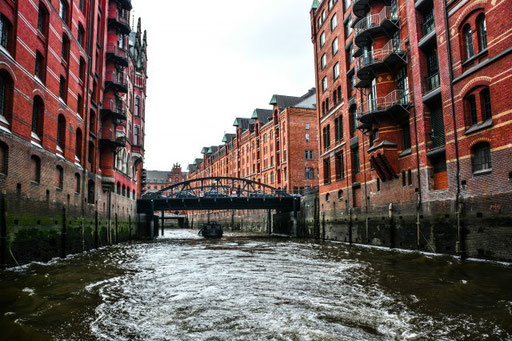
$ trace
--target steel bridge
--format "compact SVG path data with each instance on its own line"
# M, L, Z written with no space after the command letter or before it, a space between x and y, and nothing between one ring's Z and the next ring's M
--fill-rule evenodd
M276 210L280 212L297 212L300 208L300 197L292 195L268 185L247 179L228 177L210 177L193 179L172 185L153 193L147 193L137 201L137 212L145 214L154 215L155 211L213 210L239 209L246 210Z

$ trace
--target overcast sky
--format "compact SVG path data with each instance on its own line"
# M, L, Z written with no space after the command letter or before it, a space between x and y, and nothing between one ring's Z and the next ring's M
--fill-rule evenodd
M201 147L221 144L224 132L234 132L233 123L236 117L250 117L255 108L271 108L268 104L273 94L301 96L314 86L314 61L309 19L309 12L312 0L193 0L132 0L135 17L142 17L142 27L148 31L149 74L146 112L145 169L169 170L178 161L184 168L200 155Z

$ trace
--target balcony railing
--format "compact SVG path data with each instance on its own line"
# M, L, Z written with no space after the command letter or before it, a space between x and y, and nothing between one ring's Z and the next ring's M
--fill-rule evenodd
M375 50L369 54L364 54L357 58L357 65L358 77L361 79L365 78L363 74L358 72L375 65L387 62L389 58L393 55L397 56L399 60L398 61L406 62L405 52L402 49L399 40L391 39L388 43L381 48ZM395 61L389 61L392 62L397 62Z
M117 88L118 91L127 93L127 82L124 73L120 72L111 71L107 71L105 78L105 81L109 86L110 84Z
M123 48L115 44L111 44L106 46L106 53L116 57L123 60L127 60L128 58L128 51Z
M409 91L397 89L391 92L387 95L383 97L378 97L369 101L366 101L362 103L357 112L357 118L363 123L369 122L368 121L367 117L375 115L373 114L385 113L392 110L393 108L398 107L408 108L411 103L411 100Z
M422 26L423 36L429 35L428 34L435 30L435 23L433 15L432 17L428 19L424 22L423 21Z
M103 144L107 144L115 147L118 146L124 146L126 143L126 132L123 130L115 130L112 128L104 128L102 132L101 139L101 140Z
M434 90L440 87L440 75L439 73L435 73L435 74L426 77L425 80L425 88L426 92L429 92Z
M130 33L130 18L121 11L113 9L110 9L108 13L109 24L114 25L115 25L120 28L123 32L122 33L126 34Z
M107 114L109 113L113 115L114 115L115 118L120 119L126 119L126 116L127 112L126 107L123 101L117 101L112 99L110 100L106 100L103 104L102 111L102 115L103 113Z
M398 20L398 16L396 12L392 10L390 6L385 6L380 12L376 14L372 14L365 17L355 24L354 28L355 30L355 36L356 44L359 46L363 45L369 37L373 31L379 31L384 28L383 24L387 22L390 23ZM394 23L393 26L398 27Z

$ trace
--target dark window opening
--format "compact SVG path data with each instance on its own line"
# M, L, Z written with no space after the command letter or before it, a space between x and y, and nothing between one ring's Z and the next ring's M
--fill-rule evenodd
M41 159L37 156L33 155L32 157L31 155L31 178L32 182L36 183L40 183L41 179Z
M484 171L488 171L492 169L490 144L484 142L478 144L472 148L472 165L473 173L476 173Z
M56 168L56 188L61 190L63 189L64 181L64 171L62 167L63 166L58 165Z

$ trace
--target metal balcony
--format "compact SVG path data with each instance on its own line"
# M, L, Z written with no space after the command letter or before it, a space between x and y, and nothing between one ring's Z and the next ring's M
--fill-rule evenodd
M433 16L431 19L426 21L427 22L422 23L422 29L423 35L421 39L419 41L418 45L421 49L426 50L430 49L436 42L436 37L435 22Z
M412 104L411 97L409 91L399 90L398 89L391 92L387 95L383 97L379 97L370 101L365 101L358 107L357 116L358 120L364 125L376 121L377 118L385 116L394 116L395 114L399 114L407 113Z
M130 33L131 31L130 23L130 19L119 10L110 9L108 13L108 23L109 27L118 29L121 33L126 35Z
M360 47L368 45L374 35L382 33L387 33L389 36L392 32L400 27L400 22L397 13L392 11L391 6L386 6L377 14L368 15L355 24L355 44Z
M440 76L439 72L435 73L435 74L425 77L423 85L423 102L427 103L435 100L439 98L441 94L440 81Z
M122 72L107 71L105 79L105 88L108 89L114 89L114 91L116 91L120 93L127 93L128 91L128 87L127 83L126 78Z
M113 44L109 44L111 45L107 45L106 50L107 61L112 61L117 64L126 67L128 67L128 52L124 48L118 47L120 46Z
M112 129L114 128L105 128L107 129L103 129L100 141L100 145L105 147L107 146L113 148L120 148L125 146L127 141L126 135L126 131L116 130Z
M123 121L127 119L127 115L126 106L125 106L123 101L117 101L112 99L110 100L106 100L103 104L103 108L102 106L101 113L102 119L107 119L105 118L111 117L116 120L123 120Z
M375 78L377 70L384 67L392 70L407 63L407 57L406 52L402 50L400 42L392 39L380 49L376 49L370 55L366 54L357 58L356 87L367 87L371 85L371 81Z

